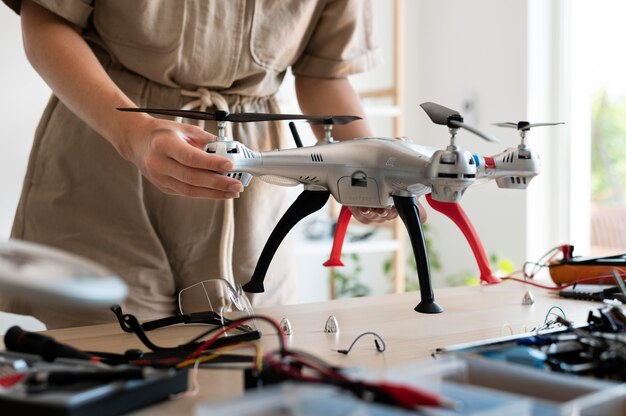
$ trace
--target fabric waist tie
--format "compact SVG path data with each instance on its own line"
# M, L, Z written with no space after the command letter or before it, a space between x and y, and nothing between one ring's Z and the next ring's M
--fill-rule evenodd
M225 199L223 202L223 220L220 238L219 256L220 260L220 271L221 277L227 280L236 287L233 270L233 256L234 234L234 206L233 199ZM229 106L227 101L224 96L215 91L211 91L205 88L199 88L195 91L187 90L181 90L181 95L196 98L183 106L180 110L191 110L196 108L200 111L206 111L207 108L213 107L220 111L224 111L229 112ZM226 123L226 137L232 140L232 127L230 123ZM198 126L205 130L205 120L198 120ZM183 117L175 117L177 122L183 122Z

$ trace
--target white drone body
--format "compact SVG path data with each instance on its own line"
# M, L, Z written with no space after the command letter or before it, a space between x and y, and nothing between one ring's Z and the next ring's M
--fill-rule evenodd
M313 146L263 152L253 151L237 141L212 142L207 147L207 152L221 155L230 159L235 167L226 175L240 180L246 187L253 176L272 184L286 186L304 185L307 190L328 190L341 205L380 208L393 206L393 195L414 195L418 197L431 193L434 199L445 202L458 202L467 188L477 182L493 179L500 188L526 189L532 178L539 174L540 166L538 154L524 145L507 149L501 153L490 157L475 155L452 146L442 150L390 138L366 138L317 144Z
M450 133L450 144L443 150L389 138L365 138L334 142L330 133L334 124L347 124L360 118L355 116L288 115L253 113L207 113L199 111L138 108L121 110L216 121L218 132L217 141L207 144L205 151L228 158L233 162L234 168L225 175L240 180L245 187L254 176L269 183L284 186L304 185L304 190L283 215L268 238L250 280L243 288L248 293L264 292L263 282L274 254L288 232L302 219L323 207L331 195L345 207L395 208L407 229L417 264L421 300L414 310L423 313L439 313L444 310L435 302L430 276L429 263L416 197L425 196L432 207L448 216L457 224L468 240L481 269L481 281L492 283L499 281L491 272L486 255L475 231L458 203L467 188L478 182L494 180L500 188L525 189L539 172L539 156L525 145L525 135L532 127L554 125L558 123L505 122L497 125L518 129L522 143L495 156L485 157L461 150L455 144L456 133L460 127L490 141L498 141L463 122L462 116L457 112L435 103L427 102L420 105L435 124L447 126ZM324 125L325 140L313 146L302 147L296 131L292 128L297 148L262 152L251 150L241 143L229 140L224 134L226 122L248 122L299 119Z

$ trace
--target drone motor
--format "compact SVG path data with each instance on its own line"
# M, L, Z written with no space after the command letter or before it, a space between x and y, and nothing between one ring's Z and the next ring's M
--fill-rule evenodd
M432 197L438 201L449 202L458 202L467 188L475 181L476 175L476 164L470 152L460 150L454 146L450 146L445 150L439 150L434 153L428 166L428 175L430 179L432 191Z
M510 171L511 175L499 177L496 181L497 186L501 188L516 189L526 189L533 178L539 174L540 168L539 158L538 154L527 146L526 139L528 132L534 127L559 125L565 123L561 122L531 123L527 121L518 121L517 123L511 122L495 123L496 126L508 128L513 128L519 131L520 139L520 144L515 148L510 148L498 155L493 157L494 163L501 172L507 173Z

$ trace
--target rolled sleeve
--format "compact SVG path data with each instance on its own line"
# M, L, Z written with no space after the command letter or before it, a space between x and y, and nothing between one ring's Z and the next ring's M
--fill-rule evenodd
M332 0L325 8L316 27L305 48L303 53L293 65L292 70L295 75L309 76L325 78L338 78L369 70L376 66L381 60L379 51L375 42L370 1L360 0Z
M93 10L92 1L90 0L32 0L36 3L68 21L82 28L86 27ZM19 14L20 12L22 1L20 0L2 0L6 5Z

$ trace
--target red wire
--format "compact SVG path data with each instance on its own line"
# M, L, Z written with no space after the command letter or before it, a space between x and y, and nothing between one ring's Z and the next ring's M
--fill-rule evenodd
M129 361L131 364L136 365L144 365L165 364L176 364L182 361L179 357L166 357L166 358L144 359L133 360Z
M259 316L255 315L235 320L229 325L217 331L217 333L211 338L206 341L202 344L192 353L186 358L187 360L195 358L200 355L203 351L212 345L221 335L225 334L228 330L233 329L250 320L257 319L265 320L274 326L278 333L280 338L281 346L281 351L284 351L284 345L286 344L285 335L282 329L278 323L274 319L264 316Z
M550 267L550 262L557 257L559 253L563 253L564 257L568 256L570 254L565 253L565 248L569 246L564 245L553 248L543 255L534 265L534 269L530 275L525 272L525 267L522 269L512 273L509 275L501 278L501 280L510 280L549 290L560 290L582 283L589 281L595 281L606 278L611 279L613 275L600 275L578 279L570 283L556 286L549 286L529 281L528 279L532 279L539 270L544 267ZM517 273L521 273L524 275L524 279L522 279L512 276ZM626 273L621 273L620 276L626 276Z
M330 368L324 368L319 365L315 364L308 360L304 358L301 353L294 351L286 351L287 355L291 357L294 361L305 366L315 370L321 374L332 379L340 381L347 381L348 379L341 373Z
M279 361L273 361L269 363L270 367L283 373L294 379L301 381L320 383L324 383L324 379L303 375L302 372Z
M296 362L319 372L321 377L306 376L302 371L291 366L281 361L277 361L273 360L269 362L269 366L296 380L326 384L328 383L329 379L339 383L340 387L345 382L344 388L350 385L373 391L383 392L391 397L396 405L404 408L413 409L417 406L441 406L444 404L441 396L412 386L385 382L375 383L356 380L351 380L340 373L331 369L322 368L308 360L302 358L298 352L288 350L287 354Z
M235 320L229 325L218 330L216 334L211 338L203 343L194 351L182 360L178 357L159 358L154 360L134 360L130 363L137 365L150 365L155 363L162 364L174 364L195 358L202 354L202 352L209 348L222 334L241 325L243 323L255 319L265 320L274 326L278 333L280 338L281 352L285 351L284 347L286 343L285 335L277 322L270 317L258 315L253 315L247 317Z
M411 387L384 383L379 384L353 381L334 369L327 367L322 363L316 363L313 355L310 360L305 353L285 349L285 334L274 319L264 316L251 316L234 321L229 325L222 329L210 339L205 342L186 359L193 359L199 355L224 333L249 320L256 319L266 320L276 328L281 338L281 360L272 360L272 353L268 354L268 362L269 366L292 378L303 381L321 383L326 383L330 380L341 383L359 383L371 389L378 389L391 395L396 403L403 407L412 407L416 405L442 405L442 400L440 396ZM317 372L318 376L310 376L302 373L302 369L298 369L283 361L286 357L290 357L292 361Z

